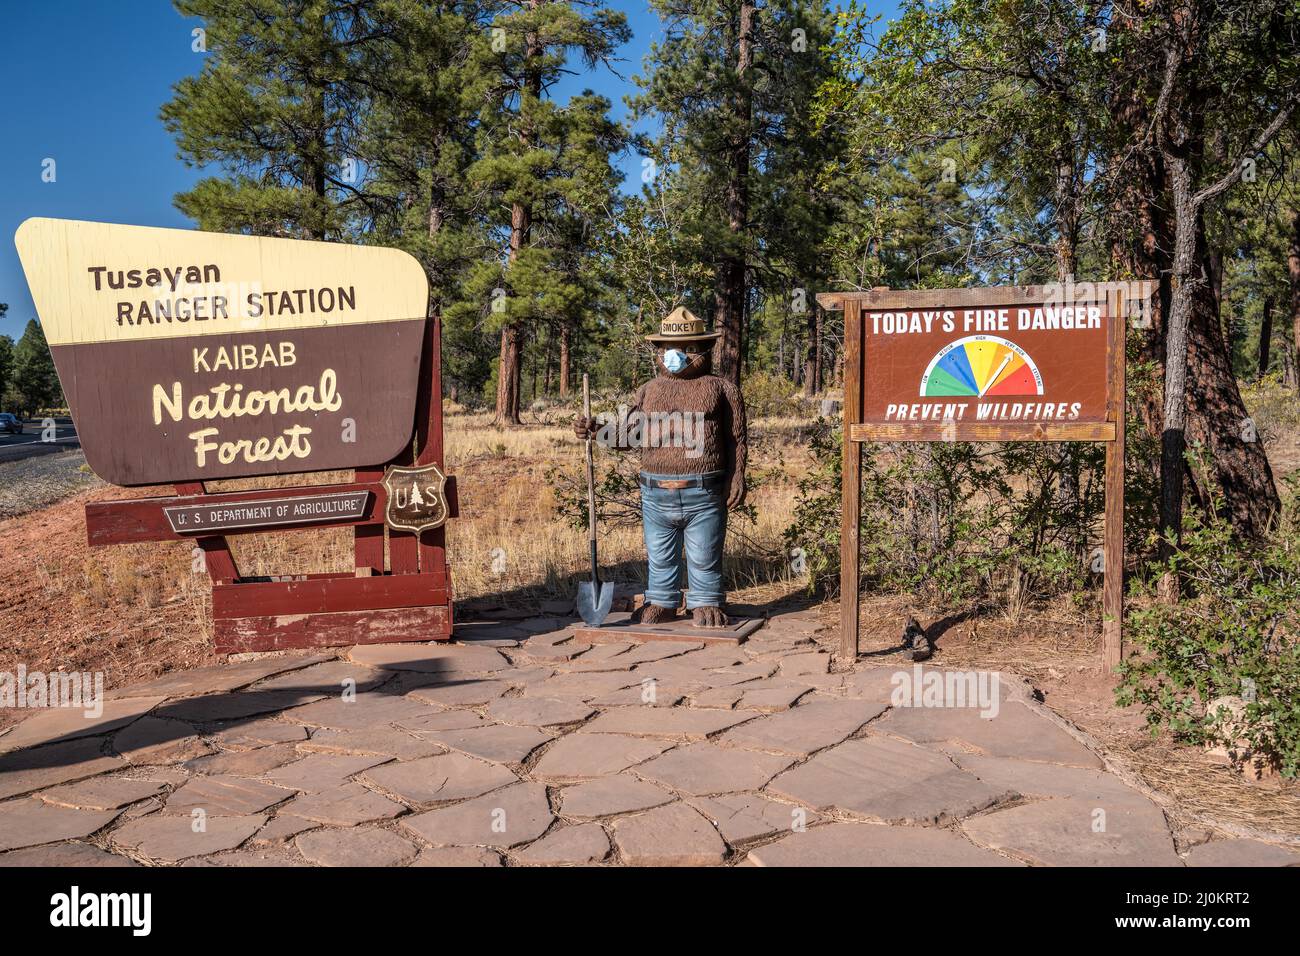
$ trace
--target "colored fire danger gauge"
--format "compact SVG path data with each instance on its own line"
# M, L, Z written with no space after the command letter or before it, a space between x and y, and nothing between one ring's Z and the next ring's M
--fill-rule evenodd
M973 335L951 342L933 356L921 378L919 394L923 397L946 397L1023 396L1043 394L1043 380L1038 368L1028 354L1013 342L995 336Z

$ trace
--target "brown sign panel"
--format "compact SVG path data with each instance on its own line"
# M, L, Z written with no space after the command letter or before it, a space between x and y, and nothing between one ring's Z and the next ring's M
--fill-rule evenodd
M447 520L449 510L445 492L446 477L436 464L416 467L392 466L386 469L382 482L387 492L385 523L390 529L419 533L439 527Z
M955 426L996 426L1008 436L1020 425L1027 431L1040 431L1046 426L1107 422L1110 306L1104 297L1099 301L1028 301L987 289L985 302L922 307L866 308L863 313L863 403L861 421L869 425L905 426L911 437L951 438Z
M234 529L271 527L342 520L359 520L365 517L370 501L370 493L366 491L299 495L280 498L261 498L238 501L225 500L208 504L164 507L164 512L173 531L178 534L230 531Z
M88 463L105 481L128 486L350 468L391 460L410 441L427 304L427 281L416 259L396 249L33 218L19 227L16 243Z

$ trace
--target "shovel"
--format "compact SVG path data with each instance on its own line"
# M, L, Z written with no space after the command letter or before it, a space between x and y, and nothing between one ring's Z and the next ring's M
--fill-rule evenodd
M602 625L611 609L614 590L613 582L602 582L599 577L597 555L596 506L595 502L594 477L593 439L588 437L585 443L585 458L589 520L589 542L591 565L591 582L580 582L576 600L577 609L581 618L588 626L597 627ZM591 413L588 374L583 374L583 397L584 417L590 419Z

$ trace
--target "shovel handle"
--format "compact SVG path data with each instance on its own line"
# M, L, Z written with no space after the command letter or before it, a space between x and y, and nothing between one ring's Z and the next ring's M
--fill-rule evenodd
M597 535L596 528L596 508L594 486L593 438L587 437L585 444L585 462L587 486L589 538L591 553L593 582L597 581L596 548ZM583 373L583 399L584 417L590 419L591 410L588 374Z

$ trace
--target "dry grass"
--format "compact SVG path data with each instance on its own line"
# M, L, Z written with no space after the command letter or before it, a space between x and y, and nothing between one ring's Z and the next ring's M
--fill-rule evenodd
M570 595L589 570L586 531L575 528L560 515L559 503L545 476L550 468L579 479L583 468L582 444L574 438L568 421L506 429L492 428L490 414L448 415L445 428L445 458L448 471L457 477L461 514L448 524L448 554L457 601L480 601L503 597L531 603ZM752 426L754 450L751 467L763 472L765 480L749 499L757 511L757 523L732 520L724 572L730 590L739 591L781 582L788 577L781 538L793 515L793 486L809 461L799 436L809 422L792 418L758 420ZM352 537L349 529L231 537L231 547L243 575L260 575L347 571L352 565ZM640 527L601 527L599 545L601 563L619 582L644 585L644 551ZM281 478L222 483L228 490L296 483L288 475ZM315 483L349 480L346 472L315 475ZM601 451L601 467L608 466L610 453Z

